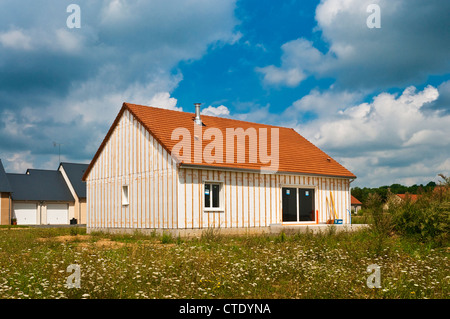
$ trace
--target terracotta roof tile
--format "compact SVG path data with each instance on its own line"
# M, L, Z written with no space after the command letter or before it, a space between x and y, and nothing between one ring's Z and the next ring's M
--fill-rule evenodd
M418 199L419 195L406 193L407 194L397 194L397 196L401 198L403 200L410 199L412 201L416 201Z
M352 195L351 196L351 205L362 205L362 203L356 198Z

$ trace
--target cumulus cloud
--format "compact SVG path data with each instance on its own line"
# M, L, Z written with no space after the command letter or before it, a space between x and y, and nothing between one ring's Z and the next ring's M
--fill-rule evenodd
M450 81L445 81L438 86L439 96L436 100L428 104L424 109L424 111L436 112L436 111L441 113L443 115L449 115L450 113Z
M302 38L292 40L282 45L281 66L268 65L255 70L264 74L263 80L265 84L292 86L298 86L307 76L324 77L332 77L336 79L336 84L344 88L385 89L394 86L400 87L423 82L431 74L441 75L450 71L450 42L441 40L450 38L450 22L446 13L450 11L450 1L392 0L323 0L316 9L316 16L317 25L315 29L325 43L326 51L320 52L309 40ZM378 4L381 10L381 28L367 28L367 19L370 15L366 8L373 3Z
M297 39L281 45L282 53L281 64L280 68L273 65L256 68L256 71L263 74L264 83L278 85L278 84L285 85L289 87L295 87L309 75L316 70L320 69L323 62L324 57L320 51L313 47L313 43L305 39Z
M356 174L358 178L352 185L375 187L395 183L401 183L408 185L438 181L438 173L450 173L450 114L442 112L442 107L437 108L432 105L441 99L441 90L446 91L447 85L435 87L429 85L420 90L411 86L398 93L381 92L367 102L364 94L330 89L324 90L313 90L307 95L296 101L282 113L274 114L267 105L263 107L259 105L249 106L248 112L230 114L234 118L294 128L298 132Z
M172 109L181 109L171 94L184 77L176 67L182 61L190 61L201 58L214 45L234 44L243 35L233 30L238 22L234 15L235 1L177 0L137 1L78 1L81 11L81 29L69 29L66 25L68 1L43 1L0 2L0 99L4 102L0 106L0 150L3 157L10 158L27 150L35 167L46 167L55 161L52 141L63 143L62 155L68 160L89 162L124 101L138 104L155 105Z
M298 132L337 158L354 173L363 177L358 183L376 186L387 180L400 182L405 181L405 176L424 182L435 179L438 173L449 171L448 160L450 156L450 115L443 115L438 111L423 111L429 104L435 102L439 96L439 91L434 87L428 86L419 92L415 87L409 87L400 94L380 93L369 102L360 103L355 105L349 103L357 96L335 93L332 97L339 98L341 102L334 103L335 107L330 107L328 113L318 108L318 112L322 112L320 117L307 123L300 123L295 126ZM313 92L312 96L308 96L294 103L292 107L297 109L309 99L316 101L323 100L331 105L330 93L323 93Z
M29 50L32 48L31 43L31 38L23 33L21 30L12 30L1 33L0 34L0 43L3 47L8 48L23 50Z
M326 90L322 92L316 89L314 89L307 95L296 101L283 112L283 117L288 119L290 118L296 120L301 116L307 113L312 113L318 117L329 118L331 114L335 114L349 105L362 98L362 94L357 92L329 90Z
M30 151L22 151L24 152L10 153L9 153L7 157L3 158L2 159L3 164L9 168L7 172L12 172L25 173L27 169L32 167L33 162L33 158ZM56 169L55 167L52 169Z
M144 105L148 105L158 107L174 110L182 111L182 107L177 107L177 99L172 97L171 97L169 92L158 92L151 98L147 104L143 103Z
M222 105L216 107L210 106L201 110L201 114L213 116L222 117L227 117L230 115L230 111L229 110L226 106Z
M425 104L436 100L439 94L436 88L429 86L419 93L414 87L409 87L399 96L387 93L382 93L374 97L372 103L364 103L346 108L331 116L322 116L319 121L326 121L325 125L316 126L318 123L311 127L315 142L319 145L327 145L329 149L350 149L354 147L361 149L373 149L379 147L388 147L395 148L405 146L415 134L430 127L446 131L450 129L445 127L448 122L442 121L441 117L434 115L425 116L420 110Z

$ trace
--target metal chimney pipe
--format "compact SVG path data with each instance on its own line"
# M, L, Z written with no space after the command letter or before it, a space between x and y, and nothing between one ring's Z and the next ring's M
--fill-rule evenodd
M200 116L200 109L201 103L194 103L195 107L195 117L194 122L199 125L202 125L202 122Z

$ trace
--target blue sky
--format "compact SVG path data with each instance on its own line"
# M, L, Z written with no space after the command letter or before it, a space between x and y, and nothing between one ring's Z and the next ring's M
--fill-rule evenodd
M202 102L203 113L294 128L358 176L352 185L373 187L398 183L409 185L439 181L438 173L450 175L450 27L450 2L445 0L327 0L317 1L217 0L161 0L61 1L1 0L0 5L0 156L7 172L25 172L27 168L57 169L58 149L53 142L61 143L61 161L89 163L124 101L192 112L194 102ZM72 2L81 8L81 28L68 28L66 22L70 14L65 10ZM380 7L380 28L369 28L366 21L373 12L366 10L372 3Z

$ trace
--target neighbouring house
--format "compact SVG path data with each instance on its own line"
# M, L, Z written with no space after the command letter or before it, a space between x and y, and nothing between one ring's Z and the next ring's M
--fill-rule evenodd
M0 160L0 225L9 225L11 221L12 206L12 202L11 197L12 189L5 172L1 159Z
M405 194L396 194L397 197L400 198L401 201L410 200L413 202L417 201L420 195L415 194L411 194L407 193Z
M351 196L351 211L356 214L358 213L358 212L362 207L362 203L356 198L352 195Z
M350 223L350 217L347 211L351 208L350 183L356 176L292 129L211 116L201 115L200 106L196 105L195 114L133 104L124 103L83 176L87 190L87 232L96 230L107 231L164 230L176 234L189 234L213 227L231 230L267 229L272 226L295 225L313 225L326 222L330 217L330 204L333 203L338 218L345 224Z
M11 220L15 220L18 225L66 225L72 223L76 223L80 224L85 223L86 215L85 211L86 199L85 183L81 180L82 176L88 165L86 164L62 163L57 170L28 169L25 174L11 173L5 173L4 169L0 161L0 182L1 204L0 208L1 218L1 223L4 225L11 224Z
M398 204L407 200L413 202L417 201L420 196L421 195L407 193L403 194L397 194L390 193L388 196L386 203L382 206L385 210L389 209L389 206L391 203Z
M77 223L86 224L86 183L82 181L82 177L88 166L88 164L70 163L62 162L58 169L61 173L75 201L74 206L74 213L73 215L77 222Z
M34 169L28 169L25 174L6 173L13 190L12 198L13 200L13 210L12 217L16 219L18 225L64 224L69 224L69 215L73 215L74 199L69 190L60 172L58 171Z

